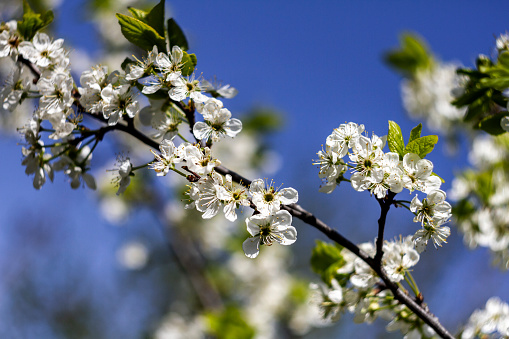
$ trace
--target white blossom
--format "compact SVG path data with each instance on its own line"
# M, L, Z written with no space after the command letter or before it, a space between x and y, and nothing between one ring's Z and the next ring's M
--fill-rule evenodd
M429 240L433 240L432 241L435 247L442 246L442 243L446 243L446 239L450 234L450 228L446 226L440 226L446 221L442 220L435 221L434 219L434 224L430 224L424 225L422 229L420 229L413 235L412 239L414 243L416 250L420 253L424 251L426 247Z
M205 140L210 139L215 142L219 141L220 137L226 135L234 138L242 129L242 124L240 120L231 117L231 113L227 108L222 108L222 104L216 99L211 98L198 110L203 116L206 122L196 122L193 127L193 133L198 140Z
M33 38L32 42L26 41L21 42L19 46L19 51L22 56L37 66L45 68L52 64L56 64L63 58L65 58L65 52L62 47L64 40L62 39L58 39L52 42L47 34L39 32L37 32Z
M344 157L347 153L349 148L353 148L357 140L362 134L364 130L364 125L358 125L355 123L351 122L346 124L341 124L338 128L334 129L333 133L327 137L326 145L331 147L336 152L337 152L340 158Z
M98 65L83 72L80 78L80 83L82 87L77 88L80 94L80 103L88 112L97 114L103 111L104 103L103 99L101 95L101 91L112 78L116 77L117 74L115 73L108 77L108 68L105 66Z
M24 67L15 67L10 75L7 79L4 85L0 90L0 102L5 110L13 111L21 102L23 98L27 95L32 86L32 82L29 75Z
M188 169L199 175L205 175L212 172L212 171L215 166L218 166L222 163L217 159L212 158L211 152L208 147L203 148L199 148L190 144L185 147L185 155L187 163Z
M155 64L161 71L165 76L165 81L171 81L176 79L181 76L181 69L183 65L182 62L183 53L180 47L174 45L171 52L169 55L161 52L157 56L155 60Z
M232 177L229 173L225 177L225 181L224 185L220 190L220 199L224 201L224 207L223 211L225 216L228 220L234 222L237 218L236 209L241 206L250 206L250 203L248 199L247 190L244 186L233 182Z
M445 192L441 190L433 190L428 193L426 198L423 199L422 202L419 200L417 194L412 200L410 206L410 210L416 214L413 221L416 222L421 222L422 225L426 222L431 223L433 219L449 219L451 216L451 205L445 200L446 196Z
M126 189L129 185L131 180L130 175L131 177L132 164L129 157L118 156L117 161L117 167L113 171L114 174L116 174L112 181L114 185L118 187L116 194L117 195L124 193Z
M179 163L184 160L185 156L184 149L188 144L182 144L177 148L171 140L166 139L161 142L159 148L161 153L160 155L151 150L157 160L150 164L150 168L155 170L158 176L166 176L170 170L170 169L174 168L174 164Z
M129 70L126 74L126 80L136 80L143 76L143 74L150 70L156 60L158 53L157 45L153 45L153 50L148 52L147 57L141 61L137 59L137 63L129 65Z
M17 60L18 52L18 47L21 41L20 37L17 30L17 20L12 20L7 22L0 27L0 58L1 58L10 56Z
M293 188L284 188L280 190L278 188L274 187L272 182L267 186L263 179L256 179L250 184L249 191L252 196L252 200L258 211L263 214L271 214L280 210L280 205L282 204L286 205L298 202L298 192Z
M411 153L404 154L402 166L404 171L403 180L403 186L411 191L418 190L425 193L428 193L433 190L439 189L441 182L439 177L431 175L433 171L433 166L432 162L426 159L421 159L417 154Z
M260 245L265 245L269 246L276 242L282 245L292 245L296 240L297 232L295 227L291 226L292 221L292 217L288 211L283 210L269 215L258 214L254 215L249 218L246 218L247 229L252 237L248 238L243 244L243 249L247 257L252 258L256 258L259 253L259 249Z
M105 119L109 119L107 124L111 126L117 124L120 118L124 114L131 118L133 118L140 110L139 102L134 99L133 93L129 85L121 85L114 87L109 83L101 92L101 96L104 102L103 114Z

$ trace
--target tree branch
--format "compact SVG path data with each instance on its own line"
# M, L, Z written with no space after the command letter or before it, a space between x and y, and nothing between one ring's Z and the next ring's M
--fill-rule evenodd
M376 198L381 208L380 217L378 220L378 236L376 242L376 254L374 258L375 263L381 267L381 265L383 254L384 229L385 228L386 218L394 199L396 193L389 191L387 195L382 199Z

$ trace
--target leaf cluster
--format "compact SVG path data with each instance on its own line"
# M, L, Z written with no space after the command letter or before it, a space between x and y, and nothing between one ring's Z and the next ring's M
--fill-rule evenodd
M433 150L435 145L438 141L438 136L436 135L421 136L422 124L418 125L411 130L408 142L405 147L405 142L399 125L393 121L389 121L389 129L387 139L387 141L390 151L399 154L401 161L406 153L414 153L423 158Z
M505 132L502 128L500 122L504 116L509 116L509 113L506 108L508 104L509 98L502 93L509 88L509 51L501 51L498 56L495 62L483 55L479 56L476 61L476 69L462 68L457 70L458 74L464 76L467 80L462 95L451 103L459 108L467 107L467 112L463 120L473 125L474 129L480 129L492 135L498 135Z
M148 11L131 7L128 8L131 16L118 13L116 15L120 25L122 33L126 39L134 45L146 51L151 51L154 45L157 46L159 52L167 52L175 46L180 47L183 51L182 64L183 62L182 73L183 76L188 76L192 74L197 64L197 59L195 54L190 54L186 52L189 48L187 38L182 30L173 18L168 19L165 27L165 0L161 0L158 4Z
M53 21L54 17L53 12L49 10L42 13L35 13L27 1L28 0L23 0L23 15L22 20L17 22L17 28L24 40L31 40L35 35L38 31L47 26Z

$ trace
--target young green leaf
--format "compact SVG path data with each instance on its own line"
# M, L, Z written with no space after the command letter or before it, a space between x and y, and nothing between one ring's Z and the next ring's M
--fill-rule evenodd
M150 10L145 18L146 22L153 28L157 31L160 36L164 38L165 34L164 22L165 10L165 0L161 0L157 5Z
M165 39L158 34L152 27L145 23L137 19L118 13L116 15L120 25L122 33L127 40L137 46L147 51L152 50L154 45L157 45L159 51L166 51L166 46Z
M53 21L54 17L53 12L50 10L40 14L34 12L26 0L23 0L23 7L24 13L21 21L18 21L17 28L21 35L25 40L30 40L34 37L37 32L48 25Z
M170 47L170 51L174 45L178 46L183 50L185 51L189 49L188 42L182 30L173 18L169 18L167 22L168 30L168 36Z
M420 122L417 126L412 129L410 135L409 139L409 143L416 139L417 139L421 137L422 125Z
M183 51L183 55L182 60L183 65L181 70L183 76L188 76L192 74L197 64L197 59L195 54L189 54L185 51Z
M146 23L147 23L146 18L146 17L148 13L146 11L132 7L128 7L129 12L131 13L133 17L137 19Z
M418 155L423 158L433 150L435 145L438 141L438 136L434 135L429 135L431 136L426 136L418 138L408 143L405 149L405 153L414 153Z
M508 112L504 111L485 118L479 122L477 127L492 135L498 135L502 134L506 132L501 126L501 119L505 116L509 116Z
M400 38L400 43L401 47L385 54L384 59L387 64L403 74L405 76L412 77L418 69L427 69L431 64L433 59L431 53L429 53L425 42L414 33L405 33Z
M312 252L311 262L311 266L314 272L321 275L322 279L325 283L330 284L331 280L337 275L337 270L344 265L344 260L341 254L341 249L334 245L330 244L317 240L316 245Z
M401 129L397 123L393 121L389 121L389 130L387 138L387 142L389 147L389 150L396 153L400 155L400 159L402 159L405 153L404 152L405 147L404 140L402 134Z

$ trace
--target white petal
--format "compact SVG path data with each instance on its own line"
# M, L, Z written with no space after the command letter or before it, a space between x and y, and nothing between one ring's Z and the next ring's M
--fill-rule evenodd
M227 135L231 137L235 137L242 129L242 122L238 119L233 118L233 119L228 120L223 126Z
M184 87L172 87L169 91L169 96L172 100L179 101L185 100L187 96L186 93L187 89Z
M292 221L292 217L290 213L289 212L285 210L281 210L276 213L275 216L276 219L275 224L280 227L284 227L291 226Z
M281 190L278 193L281 203L286 205L289 204L296 203L298 200L298 191L293 188L285 188Z
M290 245L294 243L296 241L297 237L297 232L294 226L287 226L289 227L282 228L278 228L279 231L277 233L281 234L281 238L282 239L278 240L281 245Z
M252 218L246 218L246 222L247 230L252 236L259 234L260 230L260 229L259 225L251 221L251 219L254 219L254 216L250 217Z
M251 182L249 189L250 193L259 193L261 194L265 188L265 183L263 179L257 179Z
M250 258L255 258L257 257L259 253L260 237L253 237L245 240L242 246L246 256Z
M193 133L195 137L199 140L206 139L212 132L212 130L210 126L203 122L196 122L193 127Z
M237 219L236 208L236 204L232 202L225 205L223 211L226 219L232 222L233 222Z

